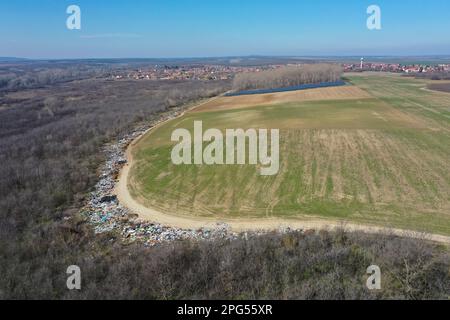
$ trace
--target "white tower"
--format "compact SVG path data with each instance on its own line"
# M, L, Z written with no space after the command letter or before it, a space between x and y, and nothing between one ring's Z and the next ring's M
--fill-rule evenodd
M360 67L362 71L363 67L364 58L361 58L361 62Z

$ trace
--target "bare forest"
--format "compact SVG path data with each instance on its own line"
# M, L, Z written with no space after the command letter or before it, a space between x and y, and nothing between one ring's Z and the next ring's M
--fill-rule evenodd
M284 66L277 69L270 70L266 70L259 72L255 72L241 73L236 76L233 83L233 90L237 91L253 89L264 89L281 88L301 85L306 84L314 84L326 82L334 82L340 80L343 72L342 68L336 64L305 64L298 66Z

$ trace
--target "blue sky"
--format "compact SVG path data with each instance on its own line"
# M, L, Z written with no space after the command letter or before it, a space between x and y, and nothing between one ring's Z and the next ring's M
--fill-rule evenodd
M0 0L0 56L10 56L36 58L112 58L135 57L196 57L250 55L418 55L450 54L450 1L445 0L285 0L98 0ZM366 8L372 4L380 5L382 12L382 31L369 31L366 26ZM82 30L67 30L66 25L66 9L71 3L81 7Z

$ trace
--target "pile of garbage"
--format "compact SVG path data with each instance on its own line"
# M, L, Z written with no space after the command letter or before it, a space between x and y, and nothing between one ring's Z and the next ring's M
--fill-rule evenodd
M126 242L131 242L140 241L147 245L151 246L165 242L180 240L193 239L204 240L222 238L233 239L238 237L238 234L230 232L229 227L225 224L218 224L214 229L183 230L141 220L126 208L120 205L119 201L113 193L119 172L123 166L127 163L126 154L126 150L129 144L138 137L157 124L157 121L146 126L143 126L122 137L115 143L105 146L104 150L106 157L106 161L101 171L98 183L97 183L83 212L88 217L90 222L94 227L95 232L99 234L114 231L118 231ZM163 121L179 116L181 111L178 110L164 115L158 122Z
M219 225L214 229L208 229L204 228L197 230L186 230L163 226L163 225L145 222L136 221L126 226L122 229L122 235L125 240L133 242L137 240L144 242L147 245L152 246L160 243L181 240L193 239L200 240L206 240L222 238L230 239L237 238L237 234L230 233L226 225Z

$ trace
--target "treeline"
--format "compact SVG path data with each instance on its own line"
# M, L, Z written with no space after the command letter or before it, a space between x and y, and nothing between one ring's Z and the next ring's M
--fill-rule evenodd
M334 64L305 64L298 66L284 66L278 69L266 70L260 72L242 73L236 75L233 84L233 90L236 91L256 89L268 89L288 87L300 85L327 82L334 82L340 80L343 72L342 68L338 65Z
M25 89L37 88L49 85L53 85L59 83L77 80L87 79L95 77L107 77L110 73L110 69L102 67L84 67L80 68L71 66L73 67L58 67L39 69L26 72L18 72L14 70L0 74L0 91L8 90L13 91Z

